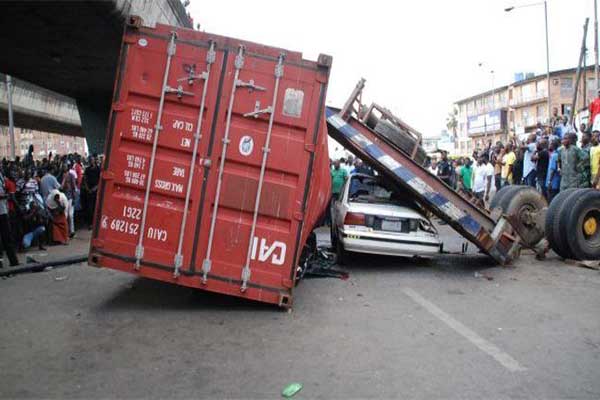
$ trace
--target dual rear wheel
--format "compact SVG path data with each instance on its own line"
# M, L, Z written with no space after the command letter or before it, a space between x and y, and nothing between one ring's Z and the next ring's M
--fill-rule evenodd
M546 236L550 246L560 257L579 260L600 260L600 191L592 189L567 189L556 196L551 203L546 216Z

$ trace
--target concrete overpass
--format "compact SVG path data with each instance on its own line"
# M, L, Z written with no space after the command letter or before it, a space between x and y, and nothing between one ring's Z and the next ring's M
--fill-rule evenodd
M75 104L79 112L81 126L91 152L101 152L103 147L123 27L127 17L131 14L141 16L145 25L154 26L157 22L192 28L192 24L180 0L116 0L102 1L83 0L79 1L0 1L0 47L4 51L0 61L0 71L62 95L58 95L42 90L35 96L37 103L46 101L54 106L33 105L28 108L26 102L21 104L19 120L23 122L27 115L43 126L45 120L47 131L56 121L39 113L40 109L65 112ZM78 129L74 128L65 133L77 134Z
M29 83L13 78L13 113L15 126L28 129L77 136L84 136L78 109L74 100L70 98ZM0 72L0 125L8 125L8 103L7 88L5 82L5 75Z

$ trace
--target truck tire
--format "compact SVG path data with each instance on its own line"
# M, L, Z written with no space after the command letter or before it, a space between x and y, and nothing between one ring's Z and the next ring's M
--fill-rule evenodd
M497 207L498 207L498 205L501 200L512 187L513 186L505 186L495 193L490 202L490 210L492 210Z
M549 206L548 210L546 214L545 225L545 234L550 248L554 250L560 257L566 258L566 256L562 254L559 254L560 249L558 249L557 244L560 240L560 238L555 237L554 228L555 224L558 224L559 214L559 210L563 204L565 200L569 197L572 192L579 189L573 188L559 192L553 199Z
M564 232L565 239L567 240L569 247L574 258L580 260L596 260L600 259L600 192L593 189L585 189L578 193L578 194L565 210L568 214L567 220L568 220L567 228Z
M555 246L553 249L558 255L565 259L574 257L567 242L565 233L569 223L569 211L572 206L574 201L580 194L581 189L576 189L566 194L562 204L558 207L557 212L556 221L552 227L555 242Z
M405 153L410 156L416 143L416 139L409 134L404 132L399 128L387 121L383 120L379 120L373 129L377 133L384 137ZM415 162L422 166L425 162L427 157L425 150L419 145L414 158Z
M524 186L515 185L511 185L501 189L501 191L504 190L504 191L501 195L500 199L498 199L494 207L490 207L490 209L497 207L501 208L502 212L505 213L510 201L513 197L516 192L520 190Z
M534 246L544 238L545 234L544 226L539 226L532 221L528 216L529 213L534 213L540 211L548 206L547 202L543 195L533 188L528 186L516 186L516 189L507 193L505 197L501 199L501 204L505 214L517 217L518 225L514 227L517 231L522 241L529 246Z

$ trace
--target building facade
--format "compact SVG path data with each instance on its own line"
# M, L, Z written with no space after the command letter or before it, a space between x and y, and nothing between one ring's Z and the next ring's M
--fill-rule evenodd
M49 153L62 155L72 153L77 153L81 155L86 155L87 149L85 138L43 132L15 127L14 129L15 137L15 154L22 158L26 155L30 145L34 145L34 159L41 159L48 156ZM0 125L0 158L10 158L11 153L9 131L8 127Z
M548 118L547 105L548 95L546 74L530 77L456 102L455 106L458 111L457 146L457 153L461 155L470 155L475 150L485 148L490 141L494 143L498 141L505 142L511 137L523 138L526 134L535 130L538 122L548 126L555 117L571 114L571 109L576 79L576 68L550 72L550 105L552 118ZM596 96L594 72L593 67L589 67L583 73L579 87L576 107L578 111L586 107Z

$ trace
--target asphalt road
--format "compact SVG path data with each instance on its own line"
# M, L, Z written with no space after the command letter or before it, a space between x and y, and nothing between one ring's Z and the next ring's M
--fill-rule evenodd
M431 261L400 260L386 257L357 256L349 266L350 280L308 279L296 289L293 312L144 279L127 274L80 265L0 280L0 398L277 398L286 384L298 381L305 386L295 398L466 398L489 399L514 398L600 398L600 272L567 265L553 257L541 262L526 253L513 268L491 267L489 259L474 252L467 255L443 256ZM444 229L447 248L460 248L460 238Z

